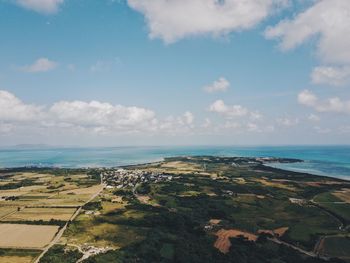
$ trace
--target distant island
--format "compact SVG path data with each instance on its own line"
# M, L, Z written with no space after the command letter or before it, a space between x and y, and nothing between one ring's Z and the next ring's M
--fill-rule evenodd
M35 167L0 168L0 262L39 262L44 263L69 262L146 262L273 262L277 263L314 262L350 262L350 182L335 178L288 171L271 167L270 163L291 163L304 161L299 159L260 157L183 156L167 158L158 162L110 168L83 168L75 169Z

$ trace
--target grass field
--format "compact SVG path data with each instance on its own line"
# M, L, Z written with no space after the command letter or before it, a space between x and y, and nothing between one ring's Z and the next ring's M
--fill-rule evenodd
M326 238L324 243L323 254L329 256L334 257L338 257L349 262L350 262L350 236L348 237L330 237Z
M37 256L38 256L41 251L40 250L16 249L1 249L0 247L0 263L32 263Z

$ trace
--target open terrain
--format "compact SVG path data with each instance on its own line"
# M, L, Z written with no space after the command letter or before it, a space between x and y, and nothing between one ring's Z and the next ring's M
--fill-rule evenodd
M30 184L0 191L5 197L0 203L0 220L5 224L13 223L41 224L61 227L52 242L43 251L37 261L54 263L59 262L252 262L350 262L349 237L350 183L342 180L274 169L263 164L276 161L293 162L299 160L202 156L169 158L162 162L107 169L69 170L44 171L22 175L18 172L12 172L13 181L10 176L5 176L8 183L14 184L18 180L34 180Z

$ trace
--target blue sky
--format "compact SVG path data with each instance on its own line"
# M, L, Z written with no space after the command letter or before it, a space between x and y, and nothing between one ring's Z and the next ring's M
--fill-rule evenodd
M125 0L0 0L0 145L39 143L58 145L221 144L350 144L350 36L350 2L346 0L228 0L224 1L206 0Z

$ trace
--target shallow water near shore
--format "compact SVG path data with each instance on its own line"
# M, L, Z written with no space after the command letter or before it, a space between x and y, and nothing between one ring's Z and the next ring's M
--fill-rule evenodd
M67 147L63 148L51 147L22 147L0 148L0 167L44 166L50 166L71 168L84 167L109 167L150 162L162 160L165 157L191 155L201 155L263 157L295 158L305 160L301 163L281 164L271 164L275 167L290 170L346 179L350 180L350 146L258 146L172 146L162 146L158 147L99 147L79 148Z

